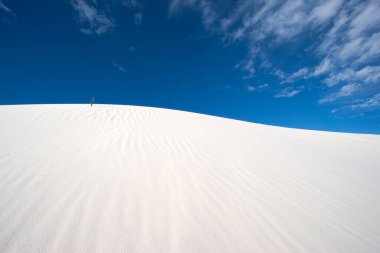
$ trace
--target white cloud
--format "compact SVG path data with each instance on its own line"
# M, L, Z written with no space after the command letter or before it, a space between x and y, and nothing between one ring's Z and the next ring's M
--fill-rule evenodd
M256 89L256 87L252 85L248 85L246 86L247 90L247 91L252 92L254 92Z
M248 92L253 92L258 91L260 92L265 90L270 86L266 83L263 84L255 85L250 84L246 85L246 88Z
M101 35L106 33L112 31L115 25L110 17L109 17L104 13L100 11L94 6L84 0L72 0L71 3L75 11L77 11L82 28L81 27L80 31L85 34L94 34Z
M365 1L361 3L354 3L359 6L354 9L354 16L350 24L350 28L348 34L351 38L355 38L362 35L365 35L366 32L374 29L378 29L380 22L379 7L380 9L380 2L376 0L368 0L370 1Z
M318 23L322 23L327 21L334 17L339 10L343 2L342 0L332 0L330 1L325 1L323 2L319 5L314 8L311 13L310 19L313 20Z
M357 69L358 68L367 66L380 57L380 14L380 1L369 0L367 1L360 2L354 1L347 1L347 3L335 19L332 27L328 32L318 47L318 52L327 56L332 63L338 68L340 68L340 72L348 67Z
M331 87L336 85L342 82L348 82L355 81L363 83L375 83L380 81L380 66L367 66L365 67L357 70L352 68L343 69L342 71L334 73L331 73L328 78L325 79L326 84Z
M341 98L347 97L351 95L356 91L359 89L360 85L355 83L350 83L340 88L337 92L329 94L329 95L323 98L318 101L320 104L333 102Z
M259 89L266 89L270 86L266 83L263 84L259 85L256 87Z
M324 58L321 63L316 67L313 73L314 76L318 76L330 71L332 68L331 62L328 58Z
M254 60L251 58L243 61L238 64L235 65L235 68L243 70L247 73L244 77L243 75L243 79L249 79L253 78L256 72L254 65Z
M303 67L289 76L285 78L285 80L281 83L289 83L293 82L298 79L302 78L305 79L309 78L310 74L310 72L308 68L307 67Z
M296 72L291 75L291 78L297 78L302 77L309 73L309 69L306 67L304 67L300 69Z
M298 94L302 92L302 90L304 87L302 86L298 88L295 88L290 86L290 87L283 88L283 89L278 92L275 96L277 98L289 98L293 97Z
M340 88L340 92L339 90L338 95L340 97L345 97L350 95L357 90L360 86L358 84L352 83L350 84L348 84Z
M352 105L351 108L351 109L356 110L371 110L380 108L380 93L377 93L377 94L371 97L359 102Z
M286 74L281 70L278 69L276 70L275 71L273 74L278 78L281 79L285 79L286 78Z
M326 25L336 14L339 10L343 2L342 0L328 1L323 1L319 0L315 1L291 0L285 1L276 1L272 0L264 1L254 1L246 0L237 2L241 6L234 8L231 14L220 21L220 30L235 39L248 39L253 43L255 43L270 39L278 44L288 43L290 39L302 33L303 31Z

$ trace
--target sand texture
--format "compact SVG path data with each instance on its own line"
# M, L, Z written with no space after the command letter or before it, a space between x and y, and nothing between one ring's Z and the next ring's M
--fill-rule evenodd
M380 253L380 136L313 131L275 127L174 110L132 106L101 105L21 105L17 106L0 106L0 253L45 253L148 252L229 252L238 253L335 252Z

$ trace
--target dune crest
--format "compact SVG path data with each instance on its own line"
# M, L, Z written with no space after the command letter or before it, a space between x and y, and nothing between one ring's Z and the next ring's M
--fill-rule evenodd
M88 252L310 252L380 252L380 136L300 130L262 125L192 113L163 109L133 106L101 105L26 105L22 106L0 106L0 253L41 252L67 253Z

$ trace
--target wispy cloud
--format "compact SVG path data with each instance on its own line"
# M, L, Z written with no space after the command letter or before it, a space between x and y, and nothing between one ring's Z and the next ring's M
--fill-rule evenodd
M136 8L141 6L140 2L136 0L122 0L121 3L123 5L128 8Z
M334 86L342 83L343 82L348 82L355 81L363 83L375 83L380 81L380 66L367 66L361 69L347 68L340 70L342 71L330 73L329 77L326 78L325 81L328 86Z
M259 43L268 39L274 44L281 44L289 42L290 39L299 35L304 31L310 29L324 26L331 20L338 11L340 6L342 5L342 1L305 1L299 0L277 1L267 0L269 1L252 1L246 0L238 2L240 3L229 16L221 20L220 27L222 31L234 40L243 39L249 39L251 42L251 46L260 47Z
M247 90L247 91L252 92L256 91L256 87L252 85L248 85L246 86Z
M380 56L380 14L380 1L349 1L339 13L334 22L332 27L327 33L323 40L317 49L317 52L325 56L322 62L329 62L331 68L323 73L329 74L324 81L330 86L339 85L345 82L350 82L354 81L358 82L369 83L378 82L380 76L379 72L380 66L374 65L376 61Z
M208 26L212 25L212 29L222 35L225 40L232 42L243 40L249 41L247 60L239 64L240 69L248 72L247 77L253 77L255 72L255 63L261 64L257 56L263 51L267 45L275 46L288 43L294 38L302 34L307 30L320 29L326 27L333 18L338 12L343 3L342 0L329 1L327 0L307 1L299 0L277 1L273 0L259 1L243 0L228 4L226 8L218 8L209 0L172 0L169 9L171 13L185 7L192 7L200 10L203 16L212 13L210 22L207 22Z
M84 0L71 0L71 4L75 11L77 12L81 26L80 31L85 34L92 34L101 35L111 31L114 29L115 25L112 18L108 17L105 13L101 11L96 8L96 0L91 3Z
M371 97L360 101L355 103L350 107L354 110L368 110L379 109L380 107L380 93L377 93L377 94Z
M2 10L8 13L9 14L13 15L13 16L15 15L10 8L9 8L4 4L2 0L0 0L0 10Z
M331 71L332 66L331 61L327 58L325 58L325 59L321 61L319 65L315 67L313 74L313 76L318 76L326 73L330 71Z
M248 92L252 92L259 91L257 92L266 91L264 90L268 89L269 85L266 83L257 85L250 84L246 85L246 89Z
M132 9L134 13L133 17L135 26L138 26L142 24L144 15L143 12L143 6L141 2L136 0L118 0L116 1L120 1L121 4L129 9Z
M336 92L331 93L325 97L320 99L318 102L322 104L324 103L328 103L333 102L341 98L347 97L351 95L360 88L360 85L355 83L351 83L342 87Z
M234 67L244 72L243 79L252 79L260 69L269 69L271 74L279 79L283 86L290 86L277 93L276 97L293 97L301 91L293 88L296 81L313 79L320 83L321 89L326 87L331 91L322 101L335 100L339 98L359 95L368 97L360 99L370 99L374 92L380 91L380 86L373 88L380 80L380 1L376 0L317 0L313 1L297 0L278 1L274 0L253 0L226 1L223 8L216 6L212 0L170 0L169 13L178 13L181 8L192 8L201 12L206 29L219 34L226 43L232 43L243 41L247 44L247 57ZM285 72L271 60L271 50L280 47L285 48L292 45L299 45L309 39L314 38L307 48L300 48L308 59L316 65L306 65L291 73ZM354 92L344 96L342 92L349 87L353 88L353 83L358 84L354 87L361 92ZM209 17L206 23L205 16Z
M291 83L300 78L307 79L310 77L310 71L307 67L303 67L289 76L285 78L282 79L284 79L282 83Z
M227 84L221 86L220 85L219 90L226 91L224 90L229 90L231 87L231 85Z
M256 70L254 66L254 59L252 58L250 58L245 60L240 63L236 64L234 68L242 70L247 74L243 76L243 79L250 79L254 77L256 72Z
M143 14L141 13L136 13L134 17L135 26L136 25L141 25L143 20Z
M129 72L128 71L128 69L118 63L114 61L112 63L115 68L119 71L125 73Z
M293 97L302 92L303 87L296 88L291 86L288 86L279 91L275 96L277 98L289 98Z
M375 93L375 94L369 97L360 99L356 99L351 103L345 105L338 108L333 109L332 112L333 113L338 116L340 116L338 115L345 116L350 115L363 117L365 116L367 112L371 112L378 111L380 108L380 93Z
M177 13L184 8L196 8L201 11L203 24L207 27L210 28L213 23L217 20L219 16L217 11L216 10L217 6L214 1L206 0L171 0L169 6L169 15L172 15Z

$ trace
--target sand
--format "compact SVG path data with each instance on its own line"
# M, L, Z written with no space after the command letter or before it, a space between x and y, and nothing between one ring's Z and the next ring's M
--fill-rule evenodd
M275 127L180 111L134 106L100 105L19 105L15 106L0 106L0 253L45 252L59 253L100 252L300 252L380 252L380 136L314 131Z

